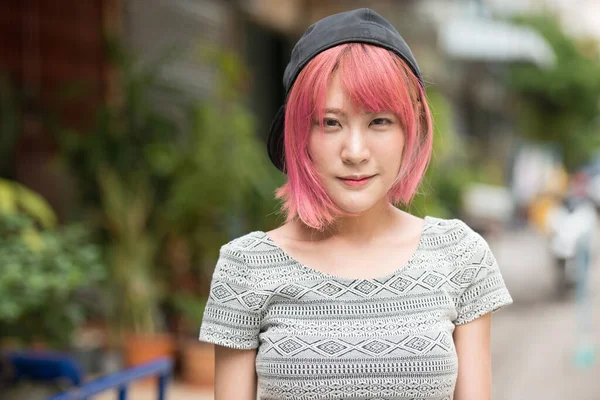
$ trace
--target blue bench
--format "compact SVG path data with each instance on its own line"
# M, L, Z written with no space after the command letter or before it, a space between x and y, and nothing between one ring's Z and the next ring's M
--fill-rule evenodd
M10 369L10 382L15 383L23 379L36 382L48 382L60 380L67 381L68 385L79 386L83 382L84 376L84 372L77 360L71 356L65 353L50 351L11 351L1 355L8 365Z

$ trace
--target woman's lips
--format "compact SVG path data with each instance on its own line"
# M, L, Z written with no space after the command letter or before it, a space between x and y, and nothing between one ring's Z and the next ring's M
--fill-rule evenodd
M356 187L364 186L372 180L374 176L369 176L371 177L367 177L360 179L355 179L349 178L351 179L343 178L337 178L341 181L347 186Z

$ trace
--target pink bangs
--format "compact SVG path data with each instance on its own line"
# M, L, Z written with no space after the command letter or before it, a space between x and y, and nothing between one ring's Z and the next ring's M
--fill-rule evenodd
M414 196L429 163L432 144L432 126L430 113L423 88L408 66L395 54L378 46L356 43L350 43L336 46L321 53L311 60L299 75L289 94L286 107L284 134L285 168L288 182L276 191L277 198L283 201L282 208L288 220L298 217L308 226L321 230L341 216L347 215L335 205L327 195L320 183L318 173L312 164L308 151L311 125L315 112L322 122L328 84L334 73L338 73L342 84L351 101L362 109L373 112L392 111L400 117L405 134L405 143L402 158L402 165L395 183L388 193L388 200L394 204L408 204Z

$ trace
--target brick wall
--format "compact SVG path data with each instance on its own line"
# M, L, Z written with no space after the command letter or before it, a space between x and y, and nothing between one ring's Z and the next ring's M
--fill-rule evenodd
M106 9L115 10L115 0L63 0L59 2L43 0L3 0L0 9L0 73L7 73L24 90L28 93L31 100L27 102L22 119L22 132L16 149L15 170L16 179L41 193L48 199L61 215L65 215L65 202L68 197L69 186L64 177L53 166L54 145L42 116L49 110L60 115L62 120L72 126L83 129L90 125L97 105L107 93L109 72L103 51L102 34L108 15ZM84 95L77 97L77 101L72 101L63 105L61 94L67 86L76 82L82 86Z

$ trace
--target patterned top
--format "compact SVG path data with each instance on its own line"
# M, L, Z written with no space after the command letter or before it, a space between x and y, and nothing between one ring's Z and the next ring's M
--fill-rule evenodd
M200 340L237 349L257 349L258 399L373 399L452 400L459 365L452 335L455 327L512 303L512 299L505 285L496 261L485 240L461 221L426 217L424 230L417 249L406 264L394 272L381 278L357 279L337 277L301 264L281 249L263 231L252 232L223 246L215 270L200 332Z

